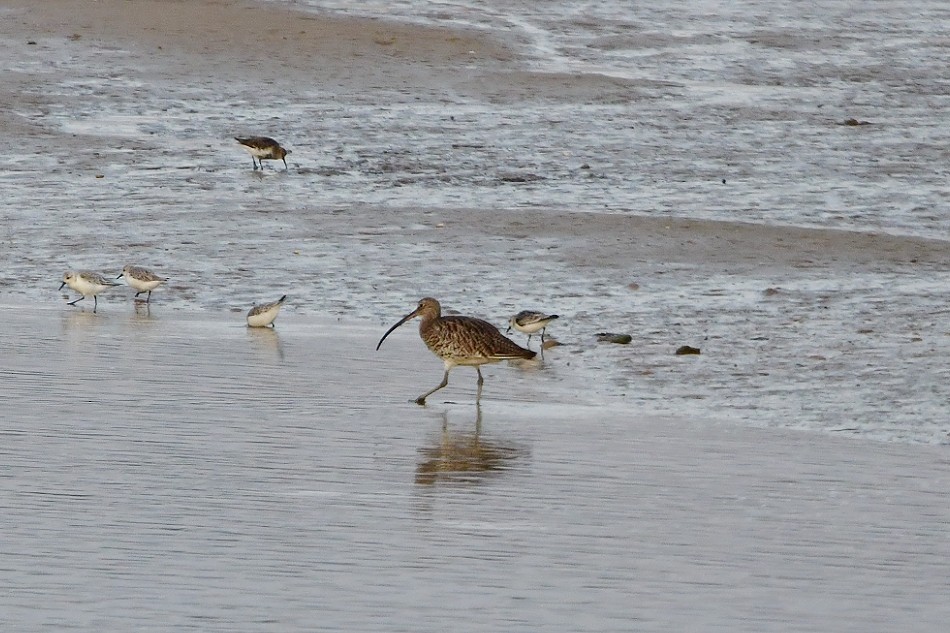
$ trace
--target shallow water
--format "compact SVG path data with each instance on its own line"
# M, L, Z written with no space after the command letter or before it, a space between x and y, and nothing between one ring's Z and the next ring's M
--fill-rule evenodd
M424 409L407 401L441 375L436 361L406 370L421 351L416 337L391 335L380 352L374 352L377 330L282 314L275 330L247 330L238 314L214 313L196 318L157 305L147 313L128 304L104 312L1 309L5 422L0 445L0 511L4 525L0 625L9 630L261 630L443 631L463 621L467 630L576 631L684 631L943 631L947 617L947 462L944 449L746 427L703 419L656 418L617 408L579 406L563 400L543 379L554 365L525 370L498 365L486 368L485 398L476 410L473 372L459 368L445 392Z

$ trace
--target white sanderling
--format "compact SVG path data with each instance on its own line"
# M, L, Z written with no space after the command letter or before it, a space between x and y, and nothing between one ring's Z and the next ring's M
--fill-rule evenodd
M80 301L88 296L93 296L94 300L94 313L97 308L97 300L96 295L107 288L118 285L112 281L107 279L99 273L90 271L67 271L64 275L60 290L67 285L72 289L78 292L82 295L80 298L68 303L67 305L75 305Z
M528 334L528 342L530 342L531 336L540 331L542 343L544 340L546 326L552 321L560 317L557 315L550 315L540 312L528 310L523 310L510 318L508 332L513 328L521 332Z
M131 265L126 265L115 279L125 278L127 284L137 291L134 298L138 298L143 292L147 292L147 298L145 302L149 304L151 291L168 279L160 277L149 270L139 266Z
M247 313L247 325L251 327L265 327L272 324L277 317L281 307L287 296L286 294L275 302L256 305Z
M263 166L262 159L275 160L279 159L283 161L287 170L286 155L292 152L281 147L277 141L268 137L235 137L235 140L241 144L251 155L255 171L259 163L262 171Z

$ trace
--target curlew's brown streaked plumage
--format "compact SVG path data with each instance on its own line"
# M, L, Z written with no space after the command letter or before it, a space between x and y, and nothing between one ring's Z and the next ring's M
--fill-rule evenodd
M478 376L476 402L480 398L483 382L480 365L511 359L530 359L535 357L535 352L521 347L504 336L494 325L478 318L463 316L442 316L440 303L436 299L428 297L420 300L416 309L404 317L386 332L377 345L377 351L390 333L407 321L417 316L421 318L419 333L428 348L444 362L445 370L442 382L436 387L415 399L416 404L424 405L427 397L448 385L449 372L456 366L475 366Z
M256 171L258 164L263 172L263 164L262 160L282 160L287 170L286 155L292 152L281 147L277 141L268 137L235 137L235 140L243 146L252 156L252 162Z

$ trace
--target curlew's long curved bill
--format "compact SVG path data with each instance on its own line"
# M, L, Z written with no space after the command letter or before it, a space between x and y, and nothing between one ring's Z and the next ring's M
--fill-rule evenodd
M400 326L404 324L404 323L417 315L418 310L417 310L410 313L404 317L389 329L382 337L377 345L376 350L379 350L383 342L389 335L391 333Z

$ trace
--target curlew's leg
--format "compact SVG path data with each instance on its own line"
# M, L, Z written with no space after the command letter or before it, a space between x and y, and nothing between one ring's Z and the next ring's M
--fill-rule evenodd
M477 404L480 400L481 394L484 381L483 377L480 371L480 367L476 366L476 370L478 375L477 385L476 402Z
M68 302L67 305L71 305L74 306L80 301L84 299L84 296L81 296L81 297L71 302Z
M147 296L146 302L147 304L150 303L151 290L149 290Z
M285 165L285 172L288 168L288 166L285 158L282 159Z
M545 338L546 327L544 328L542 328L541 335L541 341L543 345Z
M450 369L446 369L442 382L438 386L424 394L418 397L415 402L420 405L425 405L426 398L433 393L447 386Z
M92 295L94 296L94 308L93 312L96 313L97 307L97 297L96 295Z

